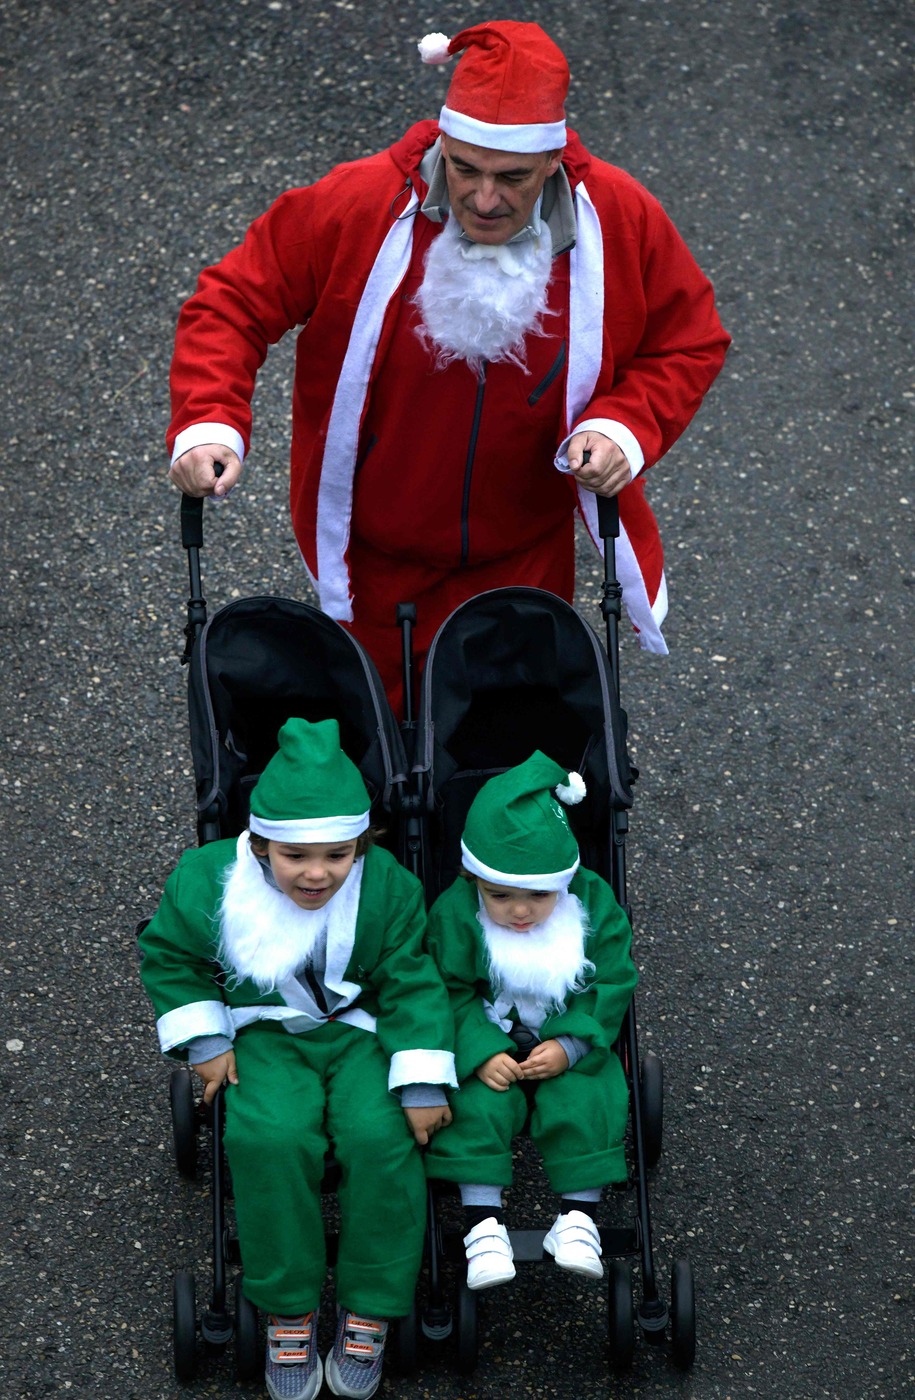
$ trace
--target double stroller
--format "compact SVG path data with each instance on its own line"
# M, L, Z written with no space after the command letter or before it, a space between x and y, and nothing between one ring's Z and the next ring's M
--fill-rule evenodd
M200 844L237 834L247 826L249 792L277 747L277 732L289 717L338 720L342 745L361 772L372 801L371 820L392 853L422 880L429 905L460 871L460 838L470 803L485 781L540 750L586 779L587 797L569 813L584 865L605 877L627 914L625 842L636 774L627 757L625 714L619 702L617 634L621 591L615 577L616 502L600 502L606 561L602 606L607 632L607 648L569 604L541 590L517 587L494 590L464 603L444 622L431 645L415 705L411 655L412 607L398 609L404 644L405 720L397 723L370 657L347 631L308 604L273 596L239 598L208 617L201 590L202 502L183 498L181 540L187 552L191 584L184 660L188 662L190 739L197 787L197 833ZM616 1046L630 1092L627 1184L613 1193L615 1215L628 1214L628 1223L599 1229L608 1269L608 1360L615 1371L631 1365L638 1334L648 1343L666 1344L676 1365L687 1369L695 1354L695 1305L691 1264L681 1257L671 1267L669 1302L661 1296L654 1261L647 1178L662 1148L663 1074L659 1056L639 1053L635 1009L631 1002ZM254 1380L263 1362L257 1311L244 1296L239 1246L233 1227L231 1182L222 1144L224 1109L222 1091L205 1111L195 1098L192 1076L184 1066L171 1072L169 1090L176 1165L181 1176L194 1179L205 1156L212 1195L212 1275L208 1304L198 1311L196 1281L189 1271L174 1276L173 1335L175 1376L185 1383L196 1377L201 1351L218 1356L233 1343L238 1380ZM458 1371L469 1374L477 1366L481 1332L477 1293L468 1289L461 1229L448 1227L444 1182L429 1188L425 1260L411 1313L391 1327L388 1364L405 1374L417 1370L423 1345L449 1341ZM542 1261L545 1228L508 1231L516 1264ZM330 1153L322 1189L334 1190L335 1164ZM328 1229L327 1256L332 1266L337 1237Z

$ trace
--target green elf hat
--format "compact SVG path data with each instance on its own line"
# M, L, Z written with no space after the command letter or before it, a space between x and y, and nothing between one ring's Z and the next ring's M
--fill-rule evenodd
M370 800L358 768L340 747L338 722L331 719L313 723L293 717L278 732L278 750L269 761L251 793L249 830L267 839L297 843L323 843L355 839L369 827Z
M538 750L527 761L487 781L470 806L461 844L464 867L472 874L502 885L537 891L566 890L579 864L578 846L561 803L574 806L587 794L581 774L567 771Z

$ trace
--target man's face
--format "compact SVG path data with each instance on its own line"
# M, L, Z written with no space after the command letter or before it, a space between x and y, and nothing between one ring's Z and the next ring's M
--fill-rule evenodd
M479 244L497 245L506 243L520 231L528 221L546 180L559 167L561 152L529 154L506 153L467 143L442 134L442 147L445 159L446 180L452 212L468 238Z

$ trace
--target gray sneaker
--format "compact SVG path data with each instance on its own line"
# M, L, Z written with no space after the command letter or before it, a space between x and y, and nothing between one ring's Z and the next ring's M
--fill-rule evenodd
M366 1400L375 1393L380 1383L388 1325L387 1321L361 1316L340 1307L336 1336L332 1351L326 1356L325 1377L330 1390L337 1396L350 1397L354 1400Z
M304 1316L294 1317L269 1316L268 1321L265 1380L268 1393L272 1400L313 1400L320 1390L323 1376L323 1367L317 1348L317 1326L318 1314L317 1310Z

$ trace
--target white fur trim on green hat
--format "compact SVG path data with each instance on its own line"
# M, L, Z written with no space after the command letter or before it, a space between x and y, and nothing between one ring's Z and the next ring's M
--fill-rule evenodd
M580 863L577 857L572 866L562 871L545 873L525 874L501 871L487 865L475 857L462 840L461 845L464 868L472 874L496 884L514 888L543 892L561 891L567 888Z
M353 816L324 817L301 820L270 821L251 815L248 830L267 839L290 843L323 843L355 839L368 829L370 821L369 812Z

